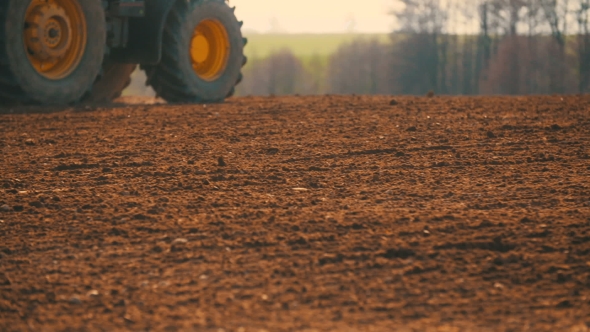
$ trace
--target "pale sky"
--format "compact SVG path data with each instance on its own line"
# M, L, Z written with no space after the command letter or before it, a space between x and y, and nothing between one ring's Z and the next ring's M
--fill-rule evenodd
M236 14L240 20L244 21L244 30L255 30L262 33L269 32L274 29L276 33L277 27L285 32L292 33L340 33L350 31L350 22L355 21L353 31L361 33L384 33L391 32L393 24L392 17L388 13L394 1L390 0L252 0L229 0L230 6L236 6Z

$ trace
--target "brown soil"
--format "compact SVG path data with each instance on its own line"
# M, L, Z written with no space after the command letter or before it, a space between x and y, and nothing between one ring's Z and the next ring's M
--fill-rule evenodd
M324 96L293 98L240 98L221 105L135 105L70 109L17 108L1 110L0 124L0 331L118 330L151 331L505 331L587 331L590 324L590 100L586 97L486 98L405 98Z

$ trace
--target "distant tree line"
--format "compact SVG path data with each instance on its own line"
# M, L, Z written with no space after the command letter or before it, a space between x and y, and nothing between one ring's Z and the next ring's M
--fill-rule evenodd
M386 44L373 40L359 40L340 47L327 61L317 58L299 59L286 49L265 59L252 61L246 69L246 77L239 90L240 95L318 94L322 93L363 94L423 94L430 91L440 94L466 95L489 94L528 94L587 93L590 88L590 0L392 0L396 9L391 13L399 28L391 34L391 43Z

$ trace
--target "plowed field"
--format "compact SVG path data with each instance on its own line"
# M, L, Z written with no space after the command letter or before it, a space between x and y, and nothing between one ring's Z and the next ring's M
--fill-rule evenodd
M355 97L323 96L290 98L239 98L220 105L126 105L106 107L1 109L0 122L0 331L11 331L395 331L587 331L590 326L590 97L497 98Z

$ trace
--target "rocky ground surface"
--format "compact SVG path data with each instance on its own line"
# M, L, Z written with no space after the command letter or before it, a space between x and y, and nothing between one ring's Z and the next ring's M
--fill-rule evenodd
M101 107L0 109L0 330L5 331L403 331L585 331L590 328L590 96L489 98L322 96L318 97L237 98L220 105L168 105L146 102Z

